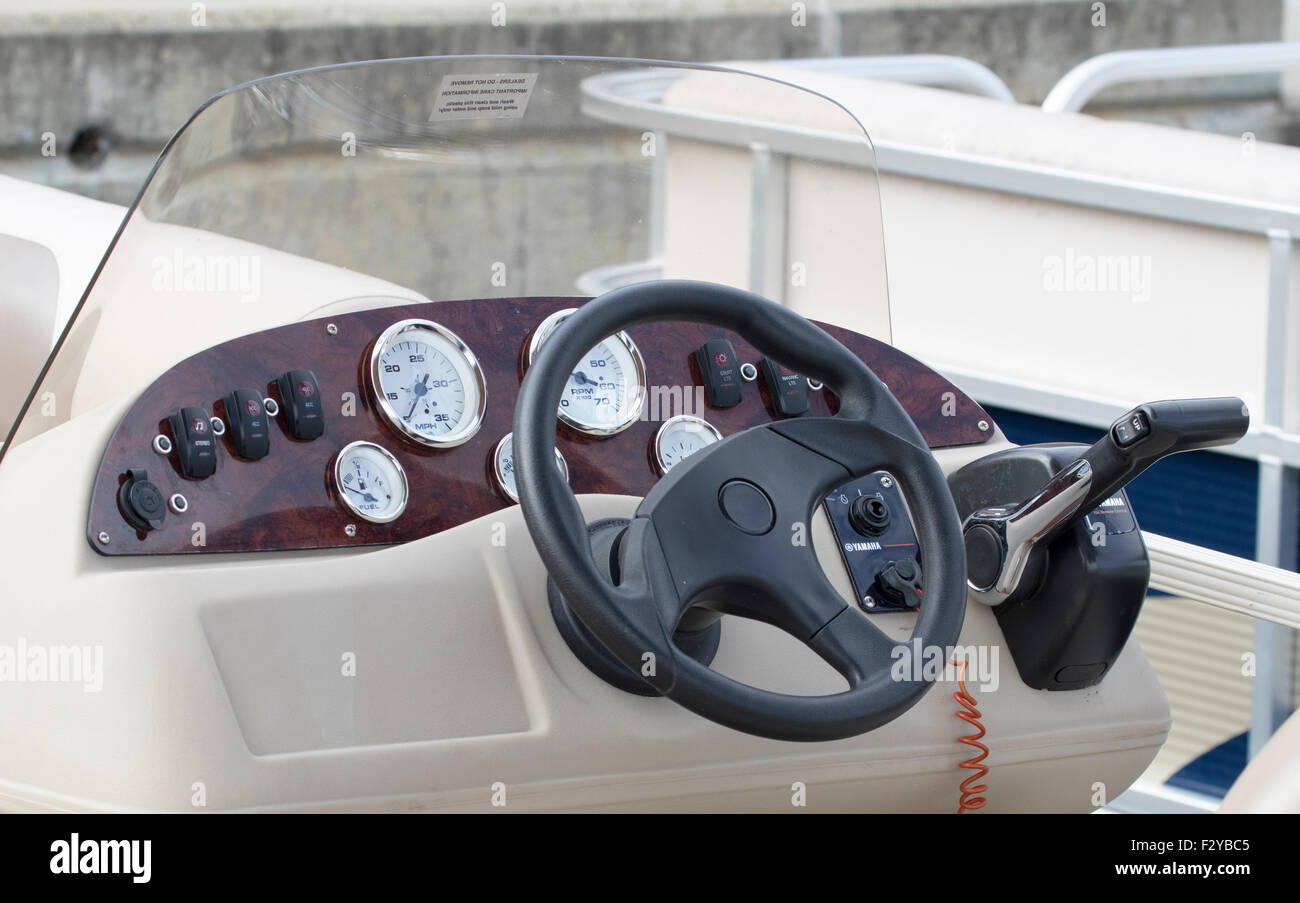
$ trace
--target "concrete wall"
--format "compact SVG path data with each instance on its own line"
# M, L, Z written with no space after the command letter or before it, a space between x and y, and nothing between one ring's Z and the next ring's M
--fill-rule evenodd
M699 60L751 59L842 54L947 53L979 60L1001 75L1021 101L1037 102L1071 65L1113 49L1278 39L1282 29L1282 0L1018 0L663 0L385 0L325 3L316 0L12 0L0 8L0 172L124 203L130 201L157 149L203 99L234 84L276 72L343 61L422 54L547 52ZM1282 133L1275 110L1276 78L1265 77L1218 84L1159 84L1109 91L1100 108L1105 115L1152 117L1234 133L1250 128L1264 140ZM41 154L50 134L56 139L53 158ZM1188 103L1209 93L1215 101Z

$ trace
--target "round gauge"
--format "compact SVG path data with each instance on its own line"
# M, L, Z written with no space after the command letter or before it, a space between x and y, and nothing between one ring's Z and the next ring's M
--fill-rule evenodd
M334 462L334 483L339 498L348 510L366 520L376 523L392 522L404 512L409 496L408 480L398 460L382 446L369 442L359 441L348 444L339 453Z
M512 433L508 433L498 443L493 454L493 475L499 489L510 499L515 502L519 501L512 444ZM557 468L566 482L570 479L567 463L557 448L555 454Z
M666 474L672 467L704 448L721 440L721 433L711 424L700 418L689 415L678 415L663 423L654 438L654 460L661 474Z
M480 428L486 407L486 388L483 372L474 354L456 335L437 323L414 319L397 322L384 331L375 342L370 359L371 383L381 416L403 437L426 447L450 448L468 441Z
M646 373L643 357L626 332L619 332L590 349L576 365L565 387L558 411L558 417L565 424L585 434L603 437L615 434L627 428L640 417L646 398ZM535 330L528 349L528 360L531 364L541 346L560 324L578 309L574 308L559 311L548 316Z

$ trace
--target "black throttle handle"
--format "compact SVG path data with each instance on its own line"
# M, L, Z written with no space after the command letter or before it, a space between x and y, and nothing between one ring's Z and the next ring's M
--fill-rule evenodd
M1159 459L1170 454L1231 444L1241 438L1248 429L1250 418L1246 403L1235 397L1156 401L1139 405L1114 422L1105 435L1080 456L1092 466L1092 482L1087 496L1078 509L1085 513L1091 511Z

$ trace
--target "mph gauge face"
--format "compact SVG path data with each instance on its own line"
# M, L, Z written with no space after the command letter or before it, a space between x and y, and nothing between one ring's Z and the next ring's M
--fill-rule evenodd
M557 412L560 420L578 431L595 436L609 436L624 430L639 418L645 403L646 391L645 364L639 351L625 331L606 339L583 355L574 367L566 384ZM528 360L531 364L541 346L562 322L577 309L566 309L550 315L538 327L529 346Z
M665 474L673 467L692 455L717 442L722 438L720 432L711 424L700 418L688 415L681 415L672 418L664 423L657 433L654 442L654 454L655 462L661 474Z
M409 495L408 481L404 471L394 456L379 445L368 442L354 442L343 448L335 460L334 471L334 483L339 499L351 512L364 519L376 523L388 523L403 514Z
M371 379L379 411L386 421L405 438L425 446L447 448L462 444L474 435L481 425L486 405L486 389L482 371L475 356L459 338L439 324L421 320L405 320L390 326L376 341L371 356Z

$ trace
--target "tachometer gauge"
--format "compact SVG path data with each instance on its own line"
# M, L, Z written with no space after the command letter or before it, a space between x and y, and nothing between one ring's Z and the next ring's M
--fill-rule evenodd
M721 440L721 433L711 424L700 418L689 415L678 415L663 423L654 438L654 460L661 474L665 474L674 466L691 455Z
M493 454L492 472L498 487L508 498L515 502L519 501L512 444L512 433L508 433L498 443ZM567 483L569 478L567 463L557 448L555 452L556 466Z
M404 512L409 496L409 488L406 474L397 459L383 447L370 442L352 442L340 451L334 462L334 487L340 500L347 509L359 517L374 523L392 522Z
M646 371L643 357L625 331L609 337L583 355L570 376L561 399L558 414L560 421L585 434L603 437L615 434L627 428L640 417L646 398ZM548 316L535 330L528 349L528 360L531 364L541 346L565 318L576 312L575 308L558 311Z
M474 354L456 335L437 323L412 319L394 323L377 339L371 352L370 373L378 409L385 420L405 438L426 447L449 448L465 443L479 430L486 408L486 388L483 372Z

